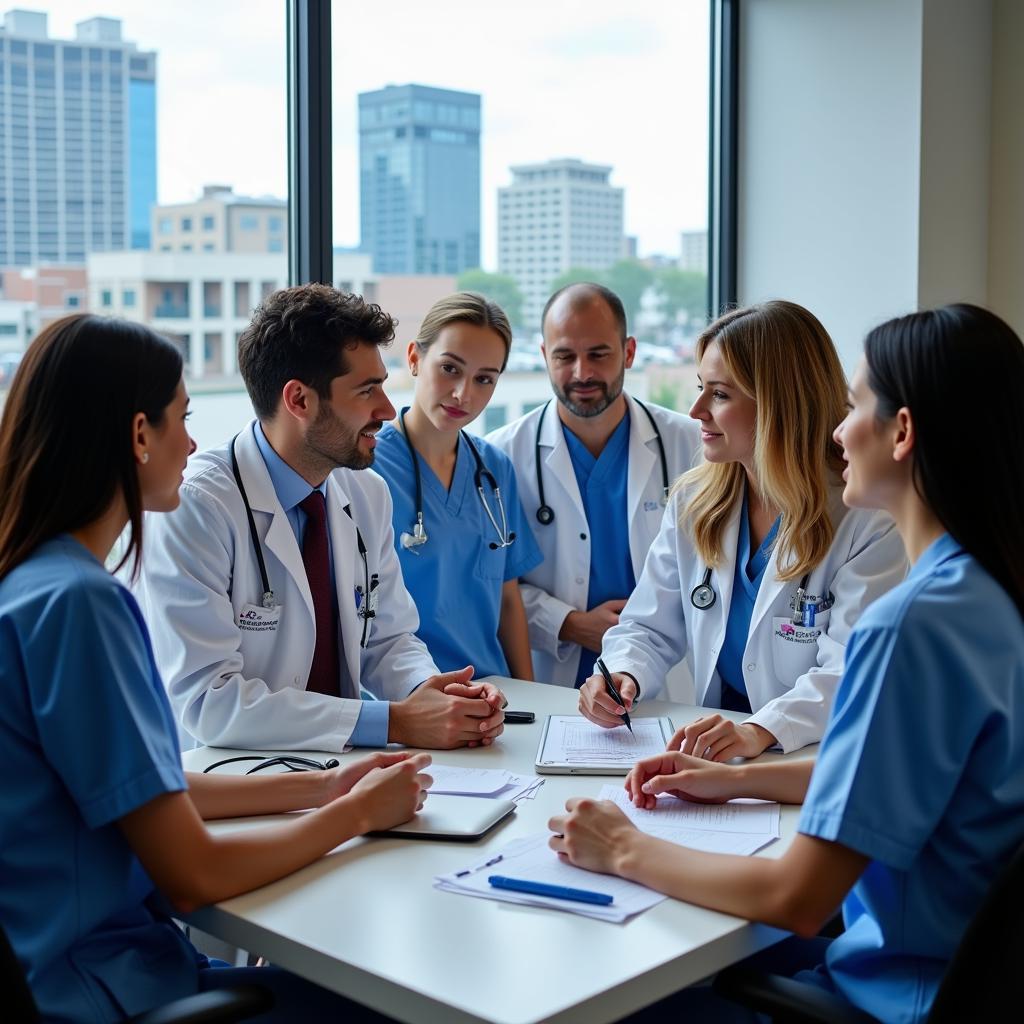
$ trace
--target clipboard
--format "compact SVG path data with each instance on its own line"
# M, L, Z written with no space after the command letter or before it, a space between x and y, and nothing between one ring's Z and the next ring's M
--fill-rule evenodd
M364 834L372 837L442 840L471 842L480 838L513 813L516 806L512 800L446 795L428 795L424 808L409 821L386 830L371 831Z
M580 715L568 716L549 715L545 722L535 760L535 770L539 774L626 775L638 759L664 752L674 732L671 720L667 717L633 717L632 722L635 732L642 734L634 740L624 725L613 729L605 729L590 722ZM575 735L593 736L594 750L586 756L566 757L561 743L567 724Z

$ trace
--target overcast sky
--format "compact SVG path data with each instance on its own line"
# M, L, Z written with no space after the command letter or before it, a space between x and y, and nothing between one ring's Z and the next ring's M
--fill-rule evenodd
M638 236L640 254L679 254L679 230L706 227L707 176L708 0L520 0L498 3L481 0L379 0L362 4L333 0L335 241L347 245L358 244L357 93L389 84L417 83L478 92L483 96L482 240L485 266L494 270L496 187L510 182L509 165L566 156L613 165L612 183L624 187L626 232ZM121 17L123 38L158 52L158 197L161 202L188 201L208 182L226 183L247 194L286 194L285 5L281 0L182 0L159 4L122 0L45 0L36 7L50 13L50 36L71 38L75 22L96 15Z

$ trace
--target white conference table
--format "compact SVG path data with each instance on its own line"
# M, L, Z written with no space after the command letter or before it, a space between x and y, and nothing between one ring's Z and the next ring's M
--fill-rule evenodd
M468 866L520 836L547 830L547 821L572 796L596 795L605 783L619 784L621 777L549 776L534 800L521 801L513 815L476 843L377 838L352 840L305 869L254 892L194 912L188 919L197 927L236 946L261 953L280 966L409 1024L609 1024L786 937L784 932L670 899L620 925L568 913L474 898L433 889L434 876ZM577 694L572 689L494 678L509 697L511 709L535 711L534 725L510 725L492 747L432 752L437 762L531 773L545 715L575 713ZM637 715L669 715L676 728L706 711L687 705L645 700ZM778 858L788 846L796 830L798 807L782 807L781 838L758 855ZM183 754L186 769L196 770L239 751L203 748ZM215 824L214 829L252 828L272 819L247 819ZM812 756L816 748L810 748L792 756Z

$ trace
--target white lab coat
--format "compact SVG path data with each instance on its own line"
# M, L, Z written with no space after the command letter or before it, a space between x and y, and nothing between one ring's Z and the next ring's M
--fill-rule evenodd
M573 610L587 610L591 553L589 530L579 489L555 401L551 401L539 437L545 499L556 515L550 525L540 525L535 516L540 505L535 454L537 424L543 405L486 437L507 453L515 467L521 500L545 560L521 579L521 591L527 615L535 678L540 682L574 686L582 648L557 638L566 616ZM634 578L639 579L649 547L659 531L662 514L662 474L656 435L647 416L632 398L626 394L630 423L628 457L627 500L629 542ZM664 443L670 485L699 459L699 424L690 417L644 402L657 423Z
M385 481L371 471L334 470L328 478L326 500L338 602L342 659L341 699L305 690L316 641L312 600L299 545L278 500L251 425L238 434L236 453L280 616L276 629L254 629L241 615L247 606L260 606L263 590L244 505L232 471L229 444L194 456L189 463L177 511L146 516L143 570L136 592L150 628L156 658L177 717L186 732L203 744L243 748L341 751L353 729L361 708L360 686L382 699L399 700L437 670L424 645L414 634L420 620L406 590L394 546L390 495ZM364 567L357 548L357 524L366 546L369 572L380 574L378 609L362 649L363 620L356 613L355 587L364 585Z
M785 752L821 740L842 671L847 639L864 608L904 578L908 564L901 539L889 515L875 510L846 509L841 502L842 485L832 489L829 506L837 530L826 558L810 574L806 593L817 596L835 595L832 608L817 615L814 629L793 625L790 605L800 580L783 583L777 577L777 549L772 552L755 601L743 661L744 684L754 713L749 720L772 732ZM711 607L700 611L691 604L691 590L702 582L706 567L698 557L688 532L677 525L685 494L677 491L665 512L659 535L651 547L640 579L617 625L606 633L601 654L610 671L631 673L639 682L643 700L658 695L667 671L685 655L693 676L699 705L719 706L722 689L716 663L724 640L731 598L741 509L738 504L725 528L722 541L723 561L710 578L717 599Z

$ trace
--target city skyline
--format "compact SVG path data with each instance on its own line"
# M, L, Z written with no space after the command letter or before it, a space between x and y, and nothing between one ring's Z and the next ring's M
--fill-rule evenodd
M523 2L514 11L482 9L466 0L449 0L431 11L385 3L360 12L357 33L337 11L334 20L334 238L341 247L359 243L357 94L398 82L421 81L483 95L483 195L493 198L499 186L510 184L512 164L570 157L616 166L615 184L627 189L625 232L638 237L639 255L677 252L679 231L706 226L707 176L708 0L685 0L670 7L655 0L636 0L626 16L615 7L564 5ZM160 52L159 127L159 203L189 202L210 182L225 182L247 195L286 195L284 7L273 0L252 0L241 19L235 6L181 0L171 9L139 4L136 0L53 0L40 5L50 14L50 35L71 36L74 22L99 13L123 19L125 36ZM497 269L496 205L487 198L482 211L483 266ZM671 122L646 123L646 111L667 95L676 97ZM479 45L469 46L448 25L472 25Z

